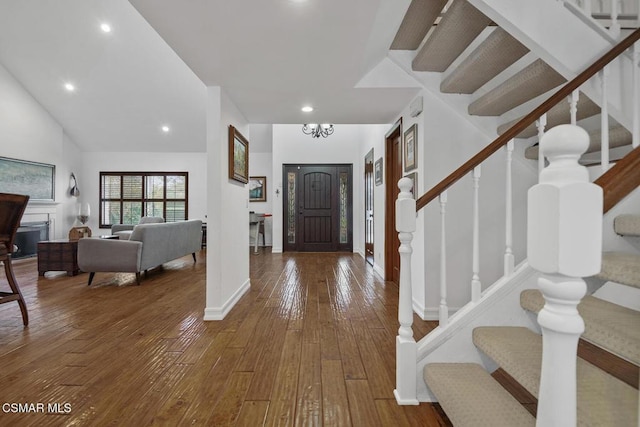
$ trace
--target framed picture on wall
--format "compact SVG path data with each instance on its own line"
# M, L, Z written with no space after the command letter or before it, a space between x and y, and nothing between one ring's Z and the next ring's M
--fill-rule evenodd
M265 176L253 176L249 178L249 202L264 202L268 199L266 197L267 191L266 180L267 180Z
M404 145L403 149L404 155L404 171L407 172L416 168L417 166L417 124L413 124L408 130L404 132Z
M408 178L412 179L413 183L413 185L411 191L411 192L415 200L416 198L418 193L417 184L417 172L414 172L412 173L404 176L407 178Z
M234 126L230 125L229 128L229 178L243 183L247 183L249 178L248 175L248 168L249 142Z
M55 167L54 165L14 159L10 158L0 157L0 192L29 195L31 200L53 201L55 198Z
M375 185L377 186L382 184L383 182L383 158L381 157L375 162L374 169Z

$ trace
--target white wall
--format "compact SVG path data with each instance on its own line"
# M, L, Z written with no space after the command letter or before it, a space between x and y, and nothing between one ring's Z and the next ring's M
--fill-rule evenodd
M229 125L233 125L250 141L249 125L244 117L224 91L219 87L207 87L207 167L208 219L206 295L205 320L220 320L225 316L237 301L249 288L249 214L248 189L246 185L228 178L228 133Z
M335 132L327 138L316 139L302 133L300 125L273 125L273 179L275 186L270 190L274 196L272 205L273 215L272 219L273 229L273 252L281 252L283 248L282 230L283 218L282 198L283 194L282 171L283 164L295 164L299 163L318 164L328 164L332 163L353 164L353 195L354 199L353 220L353 251L363 253L362 241L363 226L363 205L359 201L361 197L363 176L359 171L363 170L361 151L362 131L363 125L335 125ZM280 192L276 195L272 192L276 190Z
M251 124L250 129L251 139L249 143L250 152L249 164L250 176L266 176L266 202L250 202L249 209L257 213L272 213L273 200L276 196L272 171L272 165L273 157L272 153L273 129L272 125L256 124ZM265 242L266 246L272 246L272 218L266 218L265 223ZM253 232L250 236L250 244L253 245ZM261 244L261 237L258 242Z
M200 219L206 223L207 194L206 189L206 153L170 153L102 152L82 152L81 172L78 182L81 192L79 199L83 202L89 202L91 209L91 215L88 223L94 234L110 234L110 229L102 229L98 228L99 220L99 172L126 172L131 171L154 172L188 172L188 188L189 200L188 213L189 219Z
M57 122L0 63L0 134L2 139L0 145L0 156L56 165L55 191L56 213L57 221L52 238L61 238L66 236L73 222L71 216L76 200L68 194L70 172L80 163L79 150L73 141L63 132L63 128Z
M383 278L385 273L384 269L385 265L385 238L386 220L385 216L386 184L383 173L383 184L374 186L374 268ZM383 158L383 171L386 164L385 153L385 135L391 129L392 125L388 124L382 125L370 125L362 127L362 140L360 156L362 159L361 167L356 176L364 177L364 158L372 148L374 151L374 165L379 158ZM357 197L357 201L361 206L361 211L364 212L364 189ZM364 230L361 236L360 248L364 251Z

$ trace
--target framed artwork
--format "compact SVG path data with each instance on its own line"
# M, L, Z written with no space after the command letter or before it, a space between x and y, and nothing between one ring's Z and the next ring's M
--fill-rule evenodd
M55 166L53 165L0 157L0 192L29 195L31 200L53 201L55 198Z
M404 171L407 172L416 168L417 166L417 124L413 124L408 130L404 132L404 145L403 149L404 155Z
M375 162L374 169L375 185L377 186L382 184L383 182L383 158L381 157Z
M244 183L248 183L248 160L249 150L248 148L249 142L234 126L230 125L229 128L229 178Z
M249 202L264 202L268 199L266 197L267 191L266 176L253 176L249 178Z
M408 178L412 179L413 183L413 188L412 186L411 192L414 198L415 199L416 199L418 194L417 183L417 172L414 172L412 173L404 176L407 178Z

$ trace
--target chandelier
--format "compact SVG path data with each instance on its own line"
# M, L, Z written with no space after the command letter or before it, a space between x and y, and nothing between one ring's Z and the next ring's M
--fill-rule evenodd
M303 133L312 136L312 138L326 137L334 133L334 129L333 124L304 124L302 128Z

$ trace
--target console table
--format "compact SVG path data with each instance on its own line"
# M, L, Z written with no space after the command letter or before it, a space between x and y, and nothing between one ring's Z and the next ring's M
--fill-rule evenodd
M66 271L68 276L75 276L80 272L77 261L78 240L71 241L67 239L54 240L38 242L37 252L38 264L38 272L40 276L44 276L45 272L50 271Z

